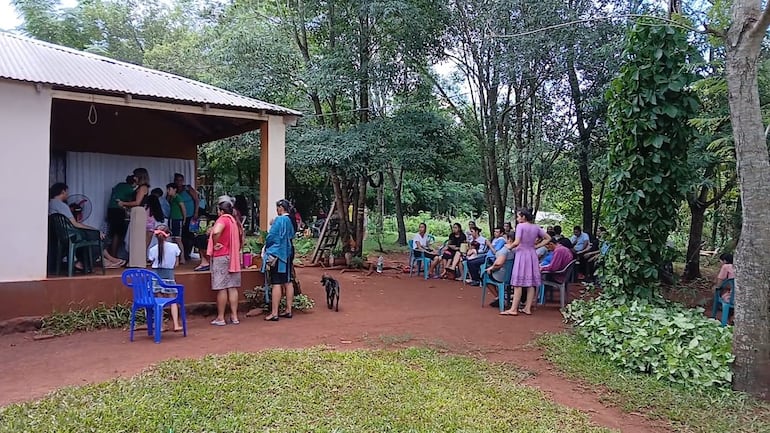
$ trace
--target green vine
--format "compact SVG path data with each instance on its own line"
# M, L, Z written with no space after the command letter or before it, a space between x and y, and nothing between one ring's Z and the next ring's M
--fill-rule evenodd
M669 26L652 26L641 23L629 31L623 54L625 62L606 95L609 103L608 116L610 127L610 188L613 198L610 203L610 223L613 233L612 247L607 261L606 290L613 296L628 296L640 298L654 298L658 294L660 266L665 256L667 236L675 229L677 213L688 189L690 173L688 167L688 146L694 139L694 130L688 122L698 114L699 102L690 86L697 78L690 66L699 56L688 41L687 36L681 29Z

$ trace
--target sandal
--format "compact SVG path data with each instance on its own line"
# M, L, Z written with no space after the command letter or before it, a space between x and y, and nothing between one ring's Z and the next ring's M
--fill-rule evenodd
M210 322L211 325L218 326L226 326L226 322L223 320L214 320Z
M293 316L293 314L291 313L282 313L281 315L280 313L278 317L283 318L291 319Z
M203 266L199 265L193 269L193 271L200 272L204 271L208 271L210 270L210 266L206 265L207 266Z
M279 317L277 316L269 316L264 318L265 321L279 321Z

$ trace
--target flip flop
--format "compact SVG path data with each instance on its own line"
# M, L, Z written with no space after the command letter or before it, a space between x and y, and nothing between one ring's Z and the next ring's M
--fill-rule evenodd
M226 326L226 322L223 320L214 320L210 322L211 325L218 326Z
M290 319L294 316L293 315L292 313L281 313L283 314L279 314L280 319L281 318L285 318Z
M231 320L231 324L236 325L237 325L241 322L240 321L236 319L237 320Z
M279 317L277 316L271 316L273 317L267 317L263 319L266 321L279 321Z
M526 315L530 315L533 313L529 312L529 313L523 310L524 309L519 309L518 312L521 313L525 314Z
M194 268L194 271L199 272L205 271L209 271L210 270L210 266L196 266L198 267Z
M517 316L518 314L519 313L514 313L506 311L502 312L500 312L499 315L504 316Z

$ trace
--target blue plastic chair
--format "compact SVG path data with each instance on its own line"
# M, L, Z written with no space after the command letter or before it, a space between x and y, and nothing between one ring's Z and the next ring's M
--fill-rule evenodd
M183 334L186 338L186 317L184 300L184 286L175 284L168 284L154 272L144 269L128 269L122 273L122 283L133 290L133 300L130 319L130 341L134 341L134 331L137 311L144 308L146 312L148 336L154 336L154 343L160 343L164 308L173 304L178 304L183 328ZM171 288L177 289L177 296L172 298L157 297L154 291L154 287Z
M417 274L419 268L417 265L421 263L422 265L424 277L427 280L429 277L429 269L432 259L425 257L421 254L418 257L415 253L413 240L408 240L409 248L409 255L410 277Z
M467 256L463 255L461 263L462 263L463 270L462 277L462 285L465 286L469 275L468 265L468 261Z
M505 291L506 287L510 286L510 282L514 260L512 259L506 261L503 268L503 271L507 281L503 282L497 282L492 279L486 271L486 264L482 265L481 270L482 282L481 280L482 295L481 306L484 307L485 303L485 298L488 286L493 284L498 290L499 308L501 313L504 311L505 301Z
M713 306L712 309L712 318L716 318L717 310L721 307L722 310L721 325L726 326L730 314L730 310L734 308L735 283L733 278L723 280L719 287L715 289ZM720 295L721 291L722 290L729 287L731 291L729 302L725 302Z

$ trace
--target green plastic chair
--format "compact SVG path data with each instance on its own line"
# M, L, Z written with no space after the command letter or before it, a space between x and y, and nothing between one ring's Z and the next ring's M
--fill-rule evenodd
M49 216L49 233L52 235L51 240L55 248L55 254L54 258L56 262L55 272L59 276L61 265L61 260L66 250L67 256L68 276L72 277L74 272L75 254L77 250L85 248L87 253L89 267L93 269L94 261L92 249L97 246L99 253L101 259L102 275L106 273L104 263L102 243L100 239L98 231L75 228L66 216L59 214L54 214Z

